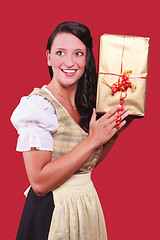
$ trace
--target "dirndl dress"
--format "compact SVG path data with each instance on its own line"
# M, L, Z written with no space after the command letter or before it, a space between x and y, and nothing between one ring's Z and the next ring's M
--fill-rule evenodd
M89 158L73 176L64 183L44 196L43 197L37 196L31 186L26 192L27 196L22 215L17 234L16 240L107 240L107 235L105 221L101 205L95 188L91 179L91 173L102 151L102 147L99 147L93 152ZM45 90L36 88L29 96L36 95L42 96L51 101L54 107L58 121L58 130L52 135L54 144L53 149L53 155L52 160L56 159L69 151L80 142L87 137L87 133L81 129L77 123L72 119L68 113L53 96L53 95Z

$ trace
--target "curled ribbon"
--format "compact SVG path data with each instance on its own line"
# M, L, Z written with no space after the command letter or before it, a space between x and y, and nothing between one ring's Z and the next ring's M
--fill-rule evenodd
M129 80L132 79L138 78L143 79L147 79L147 77L142 77L130 76L131 73L132 75L132 70L124 70L123 72L123 61L125 45L125 36L124 34L123 39L124 39L122 51L121 66L121 70L120 74L111 73L107 73L101 72L98 74L102 74L109 75L118 76L118 82L114 83L111 87L102 77L102 79L106 84L107 86L111 88L113 94L117 93L117 91L121 91L120 96L120 103L121 107L118 110L118 116L116 122L116 126L119 130L120 129L119 124L120 124L122 119L121 118L121 112L124 108L124 101L127 96L127 92L128 88L130 88L134 91L136 90L136 86Z

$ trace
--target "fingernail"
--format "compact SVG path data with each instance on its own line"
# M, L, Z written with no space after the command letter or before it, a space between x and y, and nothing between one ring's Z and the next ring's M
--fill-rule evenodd
M120 105L118 105L118 111L121 111L122 110L122 106Z
M126 123L126 120L123 121L125 126Z

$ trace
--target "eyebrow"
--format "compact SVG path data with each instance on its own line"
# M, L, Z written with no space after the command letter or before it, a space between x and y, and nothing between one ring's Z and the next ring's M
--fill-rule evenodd
M67 49L61 48L56 48L59 50L65 50Z
M84 49L75 49L75 51L84 51Z
M63 48L57 48L57 50L61 50L65 51L67 49ZM75 51L84 51L84 49L78 49L80 48L73 50Z

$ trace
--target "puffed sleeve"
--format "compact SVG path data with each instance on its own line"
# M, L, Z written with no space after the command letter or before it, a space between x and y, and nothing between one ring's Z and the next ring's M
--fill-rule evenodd
M53 151L53 139L51 134L55 132L57 132L56 131L58 127L58 123L54 108L51 102L46 99L42 96L37 95L33 95L29 97L22 97L20 102L19 104L14 111L11 117L11 121L13 125L16 129L19 135L18 139L17 144L16 150L21 152L25 151L29 151L32 147L34 147L38 150L44 150Z

